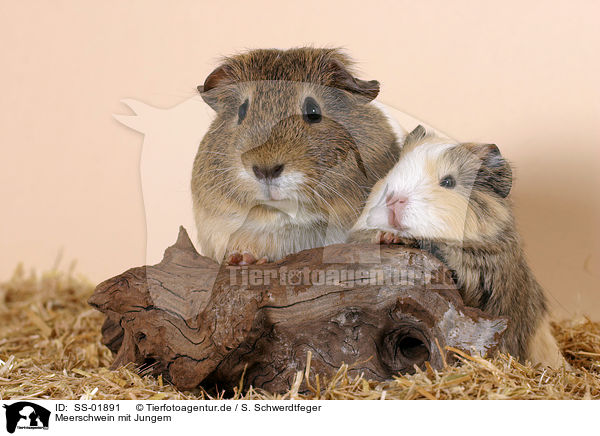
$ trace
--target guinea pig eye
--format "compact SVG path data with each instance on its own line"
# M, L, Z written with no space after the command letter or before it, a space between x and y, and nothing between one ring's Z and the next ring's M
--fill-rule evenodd
M249 105L249 101L247 98L242 105L241 104L238 110L238 124L240 124L246 116L247 110Z
M456 181L454 177L450 175L446 175L441 179L439 183L441 187L448 189L453 189L456 185Z
M322 118L321 109L317 102L311 97L307 97L304 102L303 109L303 118L306 122L311 123L316 123L320 122Z

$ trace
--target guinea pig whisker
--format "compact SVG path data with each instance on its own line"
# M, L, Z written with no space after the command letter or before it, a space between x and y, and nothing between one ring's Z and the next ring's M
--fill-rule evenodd
M328 208L329 212L334 214L335 216L336 223L340 224L343 223L343 222L333 207L316 189L312 188L311 189L312 193L316 195L325 203ZM323 185L320 185L319 181L315 180L314 178L308 177L306 178L316 183L317 183L317 187Z
M202 150L201 153L204 154L213 154L226 156L230 156L230 154L219 152L212 151L206 150Z
M317 203L316 199L311 196L307 195L302 195L302 200L305 200L309 202L309 204L313 206L314 210L314 212L321 212L322 210L322 206L321 206ZM319 194L317 193L316 193L317 195Z
M212 124L209 128L209 131L217 131L223 127L226 123L226 119L222 120L220 124L213 126Z
M319 184L319 185L334 193L335 194L341 199L349 206L351 210L355 211L355 208L348 201L345 197L345 196L340 193L333 187L329 185L325 182L324 181Z
M334 174L338 176L340 176L349 181L361 189L364 189L365 187L358 184L358 183L348 176L344 174L329 169L328 172L329 173Z
M207 183L204 184L205 187L209 188L217 186L221 186L230 182L234 179L233 175L231 174L226 174L226 177L220 181L221 182L216 185ZM214 181L214 179L211 179L210 182ZM226 170L222 172L224 173L227 171Z
M219 173L226 173L231 171L230 169L226 168L224 169L221 168L217 169L213 169L206 171L204 171L202 172L206 174L214 172Z
M342 222L341 219L337 213L333 208L329 202L322 197L320 196L321 195L317 193L315 194L322 198L322 201L326 203L328 207L328 214L329 212L328 218L332 218L334 223L339 225ZM314 199L313 201L317 209L319 206ZM333 214L333 217L330 215Z
M211 185L207 186L206 185L207 191L212 192L219 190L225 186L230 184L236 179L232 176L228 177L227 177L219 183L215 185ZM229 198L234 194L233 190L229 190L223 194L227 197L225 198Z
M313 187L307 186L306 185L306 189L312 194L316 195L324 202L330 207L330 205ZM314 205L318 206L318 204L315 200L315 199L308 195L307 194L306 198L312 201ZM310 177L306 177L307 181L317 183L317 181Z

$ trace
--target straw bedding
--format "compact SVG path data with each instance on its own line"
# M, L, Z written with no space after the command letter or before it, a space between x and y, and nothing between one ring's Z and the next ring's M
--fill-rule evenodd
M102 315L89 307L86 302L95 285L71 272L52 271L41 275L26 272L19 266L11 279L0 284L0 399L218 399L220 395L199 390L181 392L159 378L144 374L132 365L113 371L108 369L112 359L110 351L100 343L100 327L103 321ZM305 388L303 381L310 369L297 374L296 382L290 391L283 395L275 395L252 389L247 392L235 392L235 399L276 399L281 398L330 399L600 399L600 323L585 318L554 324L555 334L572 369L557 371L520 364L509 356L500 355L492 360L459 355L460 363L436 372L430 368L384 382L377 382L347 375L348 367L344 364L333 378L328 379L311 377L308 394L297 393Z

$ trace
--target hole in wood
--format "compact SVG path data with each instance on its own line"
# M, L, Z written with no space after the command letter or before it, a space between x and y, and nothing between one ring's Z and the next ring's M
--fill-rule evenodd
M412 361L419 362L418 365L420 365L429 359L429 350L423 342L423 341L413 336L407 335L399 339L397 345L397 351L403 355L407 359Z
M380 350L381 362L392 372L413 372L415 365L422 368L426 361L430 360L431 356L428 337L418 326L412 324L406 325L402 325L384 335Z

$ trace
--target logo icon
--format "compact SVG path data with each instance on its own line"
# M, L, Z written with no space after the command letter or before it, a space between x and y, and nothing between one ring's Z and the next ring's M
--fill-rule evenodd
M51 412L43 407L31 402L22 401L7 405L2 405L6 410L6 428L9 433L14 433L16 429L48 429Z

